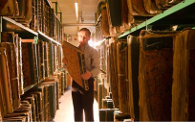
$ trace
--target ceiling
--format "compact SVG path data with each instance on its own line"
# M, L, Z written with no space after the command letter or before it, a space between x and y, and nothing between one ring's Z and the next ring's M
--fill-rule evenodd
M83 19L83 23L95 23L95 14L97 10L97 6L100 0L51 0L52 2L57 2L58 4L58 12L62 12L62 24L68 24L70 25L78 23L82 23L81 20L81 16ZM64 32L69 35L76 35L80 27L75 25L73 26L64 26ZM78 2L79 12L79 17L77 22L77 20L75 12L75 2ZM95 27L93 26L84 26L88 28L92 31L93 34L95 31ZM55 4L53 3L52 4L53 8L55 8ZM83 25L82 27L84 27Z

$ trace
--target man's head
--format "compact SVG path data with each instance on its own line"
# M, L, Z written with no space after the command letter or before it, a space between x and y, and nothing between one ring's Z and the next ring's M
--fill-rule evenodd
M91 34L90 30L86 28L83 28L79 30L78 33L78 40L81 45L86 45L90 39L91 38Z

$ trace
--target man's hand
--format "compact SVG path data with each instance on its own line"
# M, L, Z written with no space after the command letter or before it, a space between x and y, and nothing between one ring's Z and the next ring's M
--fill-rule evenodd
M67 59L64 57L63 58L62 62L67 65L68 63Z
M81 75L81 76L84 80L88 80L92 75L92 73L88 71L85 71L87 72Z

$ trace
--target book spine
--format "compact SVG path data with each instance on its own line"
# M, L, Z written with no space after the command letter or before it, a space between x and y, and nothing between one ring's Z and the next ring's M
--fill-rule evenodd
M33 73L34 73L32 77L33 77L34 81L33 79L32 83L37 83L38 81L38 76L37 71L38 67L37 69L38 63L37 58L34 58L38 55L37 52L37 44L31 44L31 49L32 53L31 51L32 56L32 60L30 61L34 61L30 64L32 64ZM30 48L29 47L29 49L30 49Z
M44 42L44 58L45 72L45 77L49 77L49 69L50 71L49 62L49 55L48 46L48 42Z
M41 69L43 74L42 75L44 80L45 78L45 62L44 64L45 60L44 58L45 54L45 44L42 40L41 44L42 48L41 47L42 52L41 57Z
M38 46L37 44L38 48L37 52L38 54L38 72L39 76L38 74L38 80L41 80L43 77L43 73L41 68L42 64L41 66L42 55L41 57L42 53L42 45L40 39L38 42Z
M31 57L33 56L31 55L30 54L31 49L30 51L29 47L29 44L27 43L22 43L22 57L23 55L22 60L23 64L22 68L24 80L24 88L30 85L32 80L31 73L31 71L32 67L30 66L31 62L30 56Z
M1 62L0 66L2 70L2 81L4 81L3 84L4 92L6 103L7 114L8 113L12 113L13 111L13 105L12 101L11 97L12 99L11 87L10 78L8 64L7 54L6 53L5 48L0 48L0 58Z
M22 65L22 45L21 38L18 38L18 55L19 63L18 61L19 73L19 81L21 84L20 83L21 87L21 94L24 94L24 78L22 68L23 70Z
M85 59L84 54L78 53L79 60L80 62L79 61L80 65L80 69L81 73L82 74L86 72L85 63ZM88 80L83 80L82 78L83 85L85 90L87 91L89 88L88 84Z
M12 96L13 104L14 109L18 108L20 103L19 99L18 82L16 67L16 58L14 44L12 43L6 42L2 42L0 45L6 49L7 54L9 71L10 75L10 80L12 92Z
M4 117L7 113L6 106L6 102L4 92L4 88L3 84L2 73L1 72L3 71L0 70L0 94L1 98L0 96L0 101L1 105L0 103L0 109L1 113L0 116ZM0 55L1 57L1 52Z

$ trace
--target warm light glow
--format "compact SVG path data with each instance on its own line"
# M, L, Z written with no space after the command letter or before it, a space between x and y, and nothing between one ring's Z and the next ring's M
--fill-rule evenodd
M103 40L96 42L95 42L94 46L96 47L101 45L101 43L102 43L107 39L103 39Z
M78 21L78 3L76 1L75 6L75 10L76 18Z
M94 43L92 39L92 37L88 42L88 44L92 47L94 47Z

